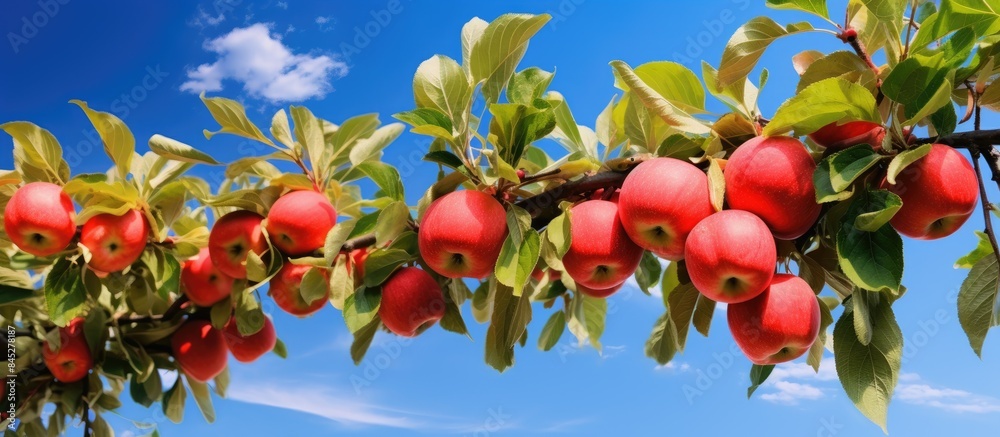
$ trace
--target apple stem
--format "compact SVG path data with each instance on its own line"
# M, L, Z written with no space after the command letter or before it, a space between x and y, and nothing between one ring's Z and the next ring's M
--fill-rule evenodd
M872 71L876 78L876 86L878 93L876 100L879 105L882 102L883 96L881 89L882 80L879 78L880 74L880 69L873 61L871 57L867 52L863 44L858 38L857 31L849 26L836 36L845 43L850 45L855 52L866 64Z

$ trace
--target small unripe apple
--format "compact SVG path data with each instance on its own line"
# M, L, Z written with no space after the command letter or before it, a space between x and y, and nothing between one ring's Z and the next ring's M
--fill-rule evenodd
M820 324L820 313L819 302L811 288L804 280L796 276L785 274L775 274L769 287L756 297L748 301L729 305L727 309L728 324L735 341L742 351L753 363L761 365L774 364L790 361L801 356L807 352L817 338Z
M441 289L437 282L427 272L415 267L403 267L394 272L382 285L382 293L381 302L378 313L382 322L389 330L398 335L406 337L413 337L421 330L434 324L443 317L445 310L445 303Z
M285 263L274 277L269 281L269 292L278 307L290 314L300 317L307 317L322 309L329 299L329 288L328 281L323 281L326 291L326 296L311 303L307 303L301 295L300 289L303 277L313 267L308 265L298 265L290 263ZM324 269L320 269L321 273L328 279L328 272Z
M84 318L80 317L74 319L65 327L58 328L60 337L60 346L58 350L53 350L47 341L43 346L42 353L45 364L54 376L61 382L68 383L78 381L86 377L94 365L89 347L84 334Z
M774 239L765 223L751 213L739 210L723 210L704 219L691 231L686 242L685 261L691 281L702 294L716 302L737 303L754 298L767 288L774 274L777 255Z
M323 247L328 233L336 224L337 214L335 208L327 197L323 194L315 191L301 190L288 193L280 197L272 206L268 214L266 228L272 243L285 254L293 257L307 255Z
M217 221L212 228L209 238L208 248L214 264L219 270L231 277L241 279L246 279L246 267L245 263L249 252L252 251L258 255L263 254L268 248L267 242L263 234L261 224L263 217L251 211L241 210L226 214Z
M99 214L89 219L83 226L81 234L81 244L87 247L91 254L88 266L97 271L108 273L121 271L138 260L146 246L149 228L145 215L140 210L130 210L118 217L112 214Z
M978 200L978 184L975 172L969 162L961 153L946 145L934 144L927 155L906 167L896 179L896 185L884 183L884 187L896 194L902 199L903 205L889 222L898 232L911 238L928 240L945 237L957 231L969 218L973 213Z
M662 258L674 261L683 259L685 241L690 230L700 221L714 212L709 195L708 181L705 173L690 163L672 158L656 158L641 163L627 176L620 191L619 210L622 225L630 238L638 245Z
M22 251L40 257L49 256L66 249L76 232L76 226L74 222L75 212L72 201L59 185L45 182L32 182L18 188L5 206L3 219L5 231L12 242Z
M256 333L247 336L243 336L238 329L235 318L231 318L224 328L224 338L230 352L236 360L245 363L254 362L262 356L274 349L277 341L275 329L273 324L269 317L265 317L263 327Z
M453 278L471 278L482 279L493 273L503 244L507 236L506 212L501 204L493 197L480 191L470 190L463 190L450 193L434 201L428 208L420 225L418 239L420 254L429 267L442 276Z
M615 286L605 289L593 289L577 283L577 291L581 293L590 297L599 298L606 298L612 295L623 287L625 283L623 282Z
M203 248L196 256L186 260L182 266L180 277L183 292L194 304L204 307L209 307L223 300L231 294L235 280L217 269L210 256L208 248Z
M618 204L609 201L593 200L574 205L570 212L571 242L563 260L566 271L578 285L597 290L605 290L621 284L635 272L644 251L631 240L623 227L618 214Z
M875 148L880 148L886 133L885 127L880 124L867 121L850 121L842 124L831 123L808 135L817 144L826 148L828 153L840 151L856 145L867 144Z
M213 327L207 320L188 320L178 328L171 337L171 344L174 358L180 368L188 377L200 382L208 382L221 373L226 368L228 352L223 333Z
M789 137L755 137L739 146L731 155L725 173L725 197L731 209L745 210L756 215L767 224L773 234L779 239L790 240L800 237L814 225L820 213L821 206L816 203L813 175L816 165L800 140Z

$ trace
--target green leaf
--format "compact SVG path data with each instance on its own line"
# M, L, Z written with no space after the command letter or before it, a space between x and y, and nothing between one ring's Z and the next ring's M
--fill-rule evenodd
M493 310L485 341L486 347L485 362L498 371L502 372L514 364L513 348L525 331L527 325L531 319L531 308L529 296L515 296L512 288L496 282L494 295Z
M723 87L741 80L747 77L763 54L768 45L778 38L795 33L813 30L812 26L806 22L791 24L783 27L770 18L762 16L752 19L737 29L726 44L718 72L718 87Z
M211 140L211 137L220 133L227 133L258 141L273 146L273 143L261 132L259 128L250 121L247 116L243 105L233 100L220 97L207 98L203 92L200 97L202 101L208 109L214 119L222 128L218 131L213 132L206 130L202 131L206 138Z
M286 359L288 355L286 346L282 340L276 338L276 342L274 347L272 350L273 353L281 358Z
M464 164L458 156L451 152L443 150L438 151L433 151L426 154L423 159L432 162L443 165L461 171L465 171Z
M192 393L201 412L208 423L213 423L215 419L215 412L212 404L210 392L207 384L194 380L189 375L186 379Z
M552 220L546 228L546 236L549 242L555 247L557 253L561 258L567 252L571 243L571 222L570 217L571 211L568 209Z
M308 157L312 171L316 174L318 179L322 179L327 170L327 166L328 149L325 144L323 128L320 120L316 118L308 108L296 106L292 106L289 108L294 126L294 131L295 137L298 143L305 151Z
M149 140L149 149L158 155L181 162L198 163L202 163L212 165L217 165L221 164L209 155L194 148L188 145L164 136L155 133Z
M643 83L680 110L693 114L705 112L705 98L704 89L698 77L689 69L681 64L667 61L655 61L640 65L634 69L634 73ZM618 84L619 88L626 89L629 87Z
M349 329L352 333L358 332L377 318L379 308L381 301L381 291L376 288L361 287L352 294L347 297L344 304L343 317Z
M846 189L858 178L878 163L883 157L877 153L870 146L861 144L850 148L837 153L829 157L830 165L830 181L834 191L839 192Z
M708 178L710 199L712 205L716 212L720 211L723 209L725 198L725 181L722 169L718 161L711 158L707 174Z
M412 256L405 251L397 249L388 249L384 250L377 250L370 253L365 262L364 273L365 271L364 284L369 287L374 287L381 284L398 268L404 263L411 260Z
M709 63L702 61L702 75L710 93L734 111L740 114L745 118L749 119L755 116L757 112L757 101L759 93L759 89L747 79L739 80L725 86L719 86L718 73Z
M916 148L904 151L895 156L889 163L887 171L886 180L891 184L896 184L896 178L911 164L926 156L931 150L932 144L926 144Z
M307 304L311 304L320 299L326 299L329 293L329 288L328 279L323 268L317 267L313 267L306 272L302 277L299 290L301 297Z
M692 283L682 284L670 292L669 296L665 295L669 303L668 308L669 313L676 331L677 348L682 351L685 348L688 331L698 312L701 319L700 323L704 326L704 318L705 308L700 311L695 309L699 307L710 307L714 310L714 302L707 299L703 299L699 298L701 295Z
M49 317L57 326L64 327L74 318L83 313L87 306L87 294L80 266L63 258L58 260L46 276L44 286L46 307Z
M978 238L977 247L967 254L958 259L953 267L957 268L970 269L982 259L987 256L993 254L994 251L990 241L988 235L982 231L976 230L974 232Z
M850 82L839 77L834 77L813 83L786 101L779 107L774 116L763 130L764 135L771 136L794 132L794 136L801 136L814 132L828 124L845 120L857 120L881 123L881 117L878 113L874 96L868 89L856 83Z
M828 157L818 163L813 175L813 180L816 193L816 199L817 203L824 203L849 199L853 194L853 190L847 190L839 191L834 190L831 179L831 171L830 167L831 159Z
M467 109L471 104L473 96L473 87L465 71L455 60L443 55L437 55L419 64L413 80L413 90L415 102L418 108L432 108L445 115L450 122L448 125L458 128L459 134L463 133L468 121ZM438 121L431 123L424 123L421 125L447 126ZM432 115L420 114L425 120ZM447 128L447 134L451 135L453 129Z
M544 326L539 336L538 343L538 348L544 351L548 351L557 344L563 333L566 325L565 314L562 310L556 311L558 312L553 313Z
M181 423L183 417L187 393L181 378L178 378L172 388L167 391L164 395L162 405L165 416L174 423Z
M543 96L551 81L554 73L548 72L536 67L529 67L513 75L507 87L507 101L511 103L515 103L527 105L531 105L534 100L539 99Z
M353 334L353 341L350 350L352 359L355 365L360 364L364 357L381 323L381 319L376 318Z
M752 395L767 379L775 367L773 364L769 365L763 365L753 364L750 373L751 386L747 389L747 398L749 399Z
M227 366L220 374L213 378L214 386L214 390L217 395L223 398L225 398L228 388L230 384L230 374L229 369ZM157 380L158 378L158 372L157 374Z
M610 63L621 83L625 85L632 94L639 99L645 107L669 125L682 132L697 134L706 134L710 132L710 128L704 123L683 110L677 107L642 80L625 62L616 60Z
M14 144L13 153L14 165L25 182L41 181L59 183L63 183L69 180L70 172L69 167L63 158L63 151L55 137L48 131L34 124L26 122L9 122L0 125L0 129L8 133L13 139Z
M407 227L410 216L409 207L402 201L396 201L383 208L379 214L375 229L376 243L379 246L384 246L399 236Z
M883 226L887 224L902 206L902 200L895 194L885 190L868 191L868 212L861 213L855 219L854 225L858 229L863 231L872 232L876 231Z
M260 306L260 302L255 298L253 293L245 291L238 294L236 300L235 319L239 333L244 336L250 336L260 331L264 325L265 316Z
M69 102L76 105L82 109L97 131L102 140L106 154L112 159L118 171L119 179L125 180L131 167L131 161L135 153L135 138L123 121L113 114L90 109L86 102L78 100L70 100Z
M371 113L352 117L342 123L334 133L326 136L326 146L330 151L329 155L324 162L326 167L332 168L348 162L355 165L378 156L383 148L396 138L402 131L402 125L389 125L377 130L380 123L377 113Z
M520 296L531 275L538 261L540 250L540 244L539 233L533 229L528 229L523 236L519 245L515 240L514 231L509 234L502 247L495 269L496 279L501 283L512 288L515 296Z
M995 34L1000 30L1000 10L991 2L987 0L949 0L941 3L940 10L921 21L921 26L914 38L912 47L923 47L935 41L943 38L950 33L967 27L978 37Z
M800 92L810 85L825 79L834 78L840 78L849 82L856 83L869 90L874 90L877 83L876 76L862 58L852 51L843 50L831 53L812 62L801 75L795 92Z
M555 123L553 129L545 133L558 142L571 153L582 153L592 157L597 157L596 144L596 135L586 127L577 124L564 96L556 91L550 91L545 96L545 100L551 105ZM545 105L539 105L541 109Z
M877 210L878 204L870 202L870 196L859 196L851 204L843 219L837 238L836 247L841 268L847 277L856 284L864 289L876 291L884 290L895 291L899 290L903 269L902 241L898 233L890 226L883 226L872 232L864 231L854 225L856 218L862 214Z
M327 265L332 265L335 259L340 253L343 246L358 223L359 219L349 219L337 223L327 234L324 245L324 259Z
M369 177L381 190L384 195L394 200L404 200L404 188L398 171L393 167L385 163L374 161L366 161L354 167Z
M827 340L827 332L828 328L833 322L831 311L831 306L824 302L824 298L819 298L820 306L821 320L819 333L817 339L810 348L807 355L807 363L817 372L819 371ZM833 300L833 308L840 301L835 298L829 298Z
M271 135L282 144L286 146L289 149L295 150L299 147L292 138L292 133L288 117L284 109L279 109L272 118L272 123L270 129Z
M442 328L450 332L454 332L458 334L465 335L471 339L466 325L461 313L461 309L454 299L450 299L446 301L445 313L439 323ZM452 284L457 283L465 284L460 280L456 281L452 281Z
M811 13L823 18L829 19L826 3L826 0L767 0L766 2L767 6L776 9L788 9L799 10Z
M871 309L879 304L879 297L877 293L862 289L856 288L850 297L852 306L854 327L858 342L866 346L870 344L873 334L873 325Z
M676 328L670 317L669 313L664 313L657 321L651 334L645 345L644 351L646 356L653 358L659 365L665 365L670 362L678 350Z
M485 28L472 46L469 55L468 65L474 83L482 83L481 90L488 104L497 102L503 88L508 82L525 52L530 38L552 17L547 14L536 15L520 14L504 14L494 20Z
M516 165L527 146L549 134L556 125L555 115L551 107L543 101L539 99L538 106L532 106L508 103L500 104L495 103L490 105L489 109L493 117L490 123L490 134L496 136L496 148L501 158L512 165Z
M449 116L434 107L424 107L408 111L394 114L393 117L399 120L409 124L414 128L411 132L442 138L451 143L455 144L455 139L453 135L453 123Z
M977 355L982 357L982 349L987 332L992 326L1000 325L1000 294L998 294L998 278L1000 271L995 256L985 256L972 267L967 278L962 283L958 297L958 307L959 321L969 340L970 345Z
M869 345L862 344L855 333L854 322L855 312L848 307L837 323L834 330L834 351L837 373L847 395L863 414L887 432L886 424L887 410L898 379L902 356L903 338L890 305L886 301L870 308L873 334Z
M645 251L642 257L638 268L635 273L635 278L639 287L644 293L649 294L649 288L655 285L659 282L662 269L659 259L649 251Z

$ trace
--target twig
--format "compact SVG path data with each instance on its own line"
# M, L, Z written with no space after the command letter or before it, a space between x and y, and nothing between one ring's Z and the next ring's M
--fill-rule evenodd
M870 55L866 50L862 42L858 39L858 35L855 29L848 27L836 36L845 43L849 44L858 56L862 59L875 75L876 81L876 87L878 91L876 98L876 103L881 104L884 96L881 90L882 81L880 77L880 69L873 61Z
M911 1L911 8L909 20L910 25L907 26L907 30L905 40L905 45L902 53L899 59L901 63L908 56L908 52L910 48L911 40L911 33L913 29L912 25L914 22L917 6L917 1Z
M357 249L374 245L376 242L376 238L374 233L371 233L347 240L341 248L341 252L348 252Z
M983 212L985 227L985 232L988 237L993 250L994 255L1000 264L1000 246L998 244L992 222L991 211L992 213L992 205L989 201L980 165L979 160L981 154L979 149L970 149L978 184Z
M84 378L83 383L83 387L84 397L83 402L83 413L82 417L84 426L84 431L83 436L88 437L92 435L92 424L90 418L90 406L85 397L89 390L89 378Z
M563 184L534 196L518 201L516 205L526 210L532 216L532 227L539 229L547 225L549 221L561 214L558 207L560 200L597 190L603 188L607 189L620 188L624 180L631 168L621 172L614 171L602 172Z

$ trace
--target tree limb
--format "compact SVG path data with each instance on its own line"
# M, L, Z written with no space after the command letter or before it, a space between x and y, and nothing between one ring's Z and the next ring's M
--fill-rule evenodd
M549 222L560 214L559 202L564 199L583 194L604 188L620 188L631 168L621 172L615 171L603 172L581 178L558 186L531 197L519 201L514 204L524 209L532 216L532 228L539 229L545 227Z

